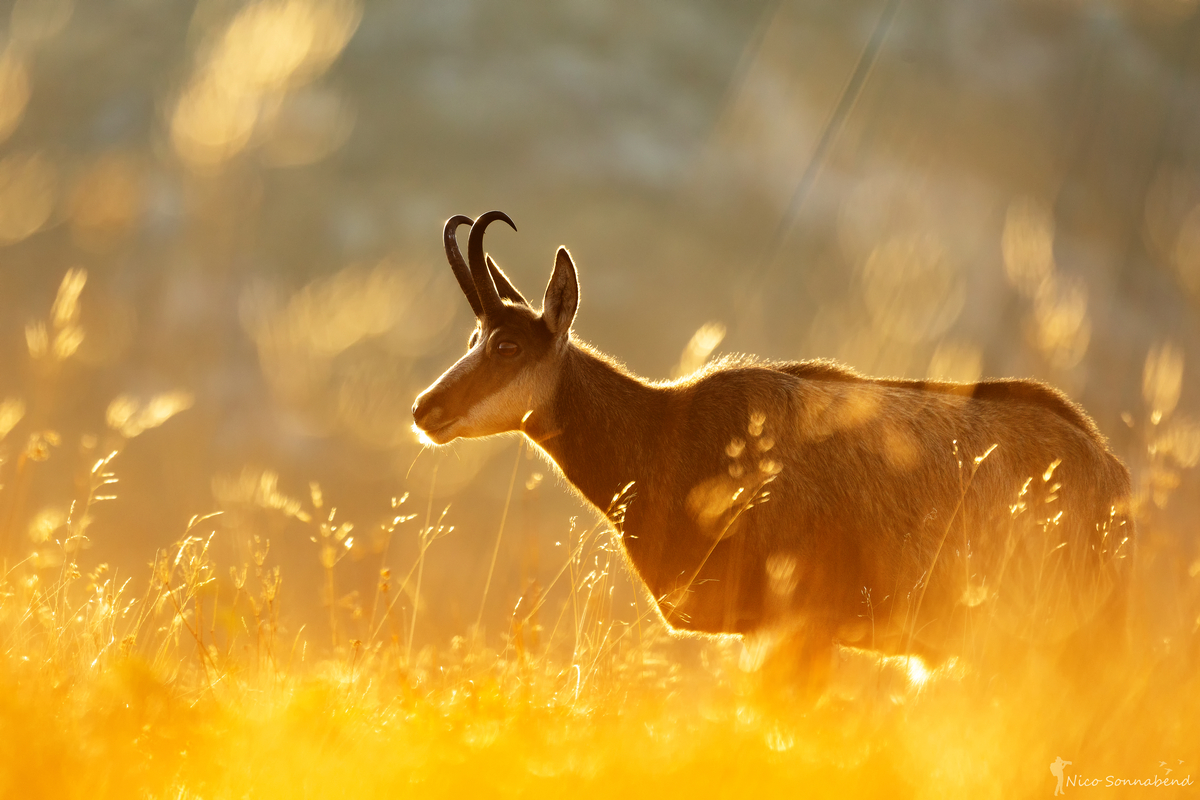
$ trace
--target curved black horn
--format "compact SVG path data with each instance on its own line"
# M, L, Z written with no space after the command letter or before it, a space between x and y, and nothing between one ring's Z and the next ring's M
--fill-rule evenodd
M483 316L483 308L480 302L470 270L458 247L456 236L457 229L463 225L472 225L474 221L465 215L454 215L446 221L444 228L444 243L446 255L456 279L467 298L477 318Z
M504 211L489 211L477 218L472 225L468 242L468 263L483 311L484 316L497 313L504 307L484 258L483 245L483 236L488 225L493 221L502 220L516 231L516 226Z

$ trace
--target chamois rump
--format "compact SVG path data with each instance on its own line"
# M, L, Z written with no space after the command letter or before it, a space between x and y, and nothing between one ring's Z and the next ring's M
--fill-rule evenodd
M722 360L678 381L647 382L577 339L570 330L580 300L576 268L566 248L560 248L538 313L483 250L484 231L496 219L516 227L503 212L491 211L474 220L456 215L443 228L446 257L478 320L465 355L415 400L414 426L432 443L518 431L539 447L583 497L609 518L633 567L673 630L720 634L752 634L779 629L803 640L803 651L817 661L839 644L893 654L914 653L935 658L977 651L981 634L1060 643L1090 624L1122 613L1133 525L1129 516L1130 476L1086 413L1056 390L1033 380L985 380L975 384L870 378L827 360L775 363L743 358ZM467 259L459 251L455 231L470 223Z

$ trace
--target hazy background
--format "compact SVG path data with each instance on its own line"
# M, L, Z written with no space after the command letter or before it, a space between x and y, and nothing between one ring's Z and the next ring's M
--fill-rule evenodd
M664 378L699 365L712 349L782 359L835 357L867 373L919 377L1033 376L1057 384L1084 405L1132 468L1164 552L1193 559L1200 431L1187 415L1197 406L1200 279L1200 20L1196 0L625 2L238 0L21 0L0 4L0 402L0 430L19 417L0 445L0 510L11 531L5 552L20 557L60 527L72 497L86 497L92 463L115 448L116 498L93 505L88 559L135 572L183 533L192 514L227 512L198 529L230 566L249 560L255 534L270 541L269 564L283 565L285 601L298 619L320 605L321 569L307 516L354 520L354 545L339 566L339 591L371 595L380 563L407 572L427 507L456 527L428 551L418 640L442 641L474 620L518 448L515 438L464 443L420 454L408 412L415 395L461 354L474 321L441 253L441 224L451 214L506 210L521 230L494 229L487 247L527 295L540 299L557 245L569 245L581 272L578 334L647 377ZM558 571L571 515L593 519L538 458L520 458L487 619L499 629L523 588ZM410 491L390 544L379 526ZM314 511L309 481L320 483L325 507Z

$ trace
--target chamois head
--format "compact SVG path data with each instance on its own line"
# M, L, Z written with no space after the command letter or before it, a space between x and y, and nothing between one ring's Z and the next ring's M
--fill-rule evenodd
M416 399L413 408L415 427L425 439L441 445L458 438L473 438L522 429L526 420L542 411L553 396L561 361L567 350L570 329L578 304L577 272L566 247L559 248L541 312L536 312L483 249L483 235L489 223L501 219L516 230L510 218L501 211L490 211L474 220L458 214L445 222L444 243L448 261L478 320L468 341L467 353ZM457 246L456 231L463 224L471 224L466 261Z

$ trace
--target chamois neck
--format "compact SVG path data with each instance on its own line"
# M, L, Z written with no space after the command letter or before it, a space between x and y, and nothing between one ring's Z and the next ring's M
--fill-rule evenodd
M603 512L608 511L616 494L631 481L640 486L655 462L656 441L661 433L662 411L665 400L665 391L647 384L597 353L571 342L565 358L546 429L532 436L554 460L571 482L589 501Z

